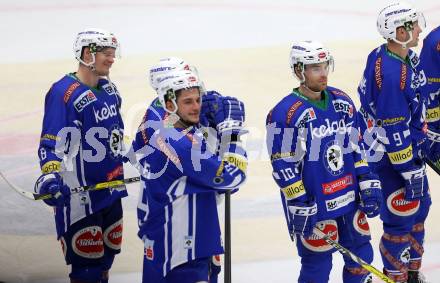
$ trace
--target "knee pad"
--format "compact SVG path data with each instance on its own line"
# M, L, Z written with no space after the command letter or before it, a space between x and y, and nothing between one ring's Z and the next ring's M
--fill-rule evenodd
M86 266L82 266L72 265L72 269L70 274L69 275L70 278L81 281L87 282L91 282L95 283L101 281L102 273L102 267L98 265Z
M301 258L301 264L302 264L299 278L297 283L328 283L329 279L330 272L332 268L332 254L327 253L327 254L308 255Z
M410 253L409 270L416 271L420 269L421 265L422 257L424 253L423 243L425 234L424 225L423 223L419 223L414 225L412 230L409 236L411 246Z
M408 268L410 257L410 234L402 235L391 235L387 233L384 233L381 239L380 245L379 247L384 267L385 273L392 279L397 282L406 282L408 274Z

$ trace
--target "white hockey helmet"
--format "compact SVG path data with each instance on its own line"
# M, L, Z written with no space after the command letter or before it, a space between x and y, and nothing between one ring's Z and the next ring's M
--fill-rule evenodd
M195 87L199 89L200 94L204 93L203 92L203 85L196 73L189 70L173 70L158 78L156 91L158 95L159 100L164 110L171 114L175 114L178 109L176 92L183 89L187 89ZM170 110L166 108L166 101L170 100L174 106L174 111L170 111Z
M151 67L149 71L149 80L150 84L153 89L157 90L158 79L166 74L171 71L176 70L192 70L191 66L185 61L183 59L176 57L166 57L168 58L163 58L159 60L159 62Z
M102 48L107 47L115 48L118 56L119 56L119 43L114 34L105 30L100 29L96 28L89 28L77 34L73 47L75 57L78 61L87 66L92 66L95 62L95 53L100 51ZM92 62L88 63L84 62L81 57L84 47L89 47L91 51L93 59Z
M392 40L404 46L412 41L412 37L413 23L418 21L420 28L423 29L426 27L425 19L423 14L418 12L411 4L404 2L398 2L387 6L380 11L377 20L377 28L380 34L387 40ZM404 27L408 31L410 36L408 40L404 42L397 40L396 35L396 30L400 27Z
M317 64L321 63L328 62L329 66L329 70L334 71L334 61L332 56L329 51L321 42L315 41L302 41L297 43L293 44L290 54L290 66L294 75L302 84L305 80L304 73L304 66L311 64ZM295 71L296 66L301 70L302 78L297 75Z

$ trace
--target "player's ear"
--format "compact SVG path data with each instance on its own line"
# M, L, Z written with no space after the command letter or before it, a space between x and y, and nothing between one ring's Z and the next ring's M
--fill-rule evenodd
M396 30L396 37L398 40L405 41L407 36L407 32L403 26L402 27L398 27Z
M167 100L166 103L166 108L171 111L174 111L174 104L169 100Z
M298 76L296 77L301 77L301 70L298 64L294 66L294 70L296 75Z
M82 52L82 56L81 57L83 61L87 63L92 61L92 55L89 47L85 47Z

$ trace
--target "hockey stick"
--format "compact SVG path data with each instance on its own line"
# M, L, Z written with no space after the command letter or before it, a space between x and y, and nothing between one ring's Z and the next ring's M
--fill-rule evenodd
M231 200L231 193L232 192L228 191L225 194L225 242L224 269L225 267L224 276L224 283L230 283L232 282L231 275L231 217L230 212L231 208L230 204Z
M70 193L73 194L89 191L93 191L105 189L113 187L120 187L127 184L140 181L140 177L132 177L121 180L117 180L99 183L91 185L82 186L74 188L70 188ZM40 200L52 198L52 194L40 194L32 193L28 191L22 189L18 186L9 181L3 174L4 173L0 172L0 177L7 183L9 187L13 189L18 193L28 199L33 200Z
M391 283L395 283L395 281L394 281L377 269L363 260L346 248L342 246L337 242L335 241L329 236L319 229L315 227L313 229L313 233L319 237L323 238L326 242L334 248L338 250L341 254L350 258L355 262L362 266L361 267L375 275L379 278L384 282Z
M429 157L425 157L424 160L428 166L432 168L439 176L440 174L440 163L439 161L435 162L430 159Z

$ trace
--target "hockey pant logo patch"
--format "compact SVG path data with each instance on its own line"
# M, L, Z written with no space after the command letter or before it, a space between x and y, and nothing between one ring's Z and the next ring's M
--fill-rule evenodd
M123 230L123 222L122 218L115 223L109 226L104 232L104 241L105 245L112 249L116 250L120 250L121 249Z
M85 258L92 259L101 258L104 254L104 247L102 231L101 227L97 226L90 226L80 230L73 236L72 241L72 247L74 252L78 255Z
M404 188L403 188L394 192L388 196L387 201L387 206L389 210L392 213L399 216L410 216L416 213L418 210L420 206L420 201L416 200L417 201L408 201L404 199Z
M300 238L303 245L308 249L315 252L326 252L331 250L332 246L328 245L326 241L314 234L306 239L301 236ZM316 226L322 231L328 235L330 235L331 239L338 242L339 238L337 224L335 220L325 220L317 223Z
M359 210L358 209L353 218L353 226L358 233L365 236L369 236L371 235L369 225L366 217L364 212L363 212Z

